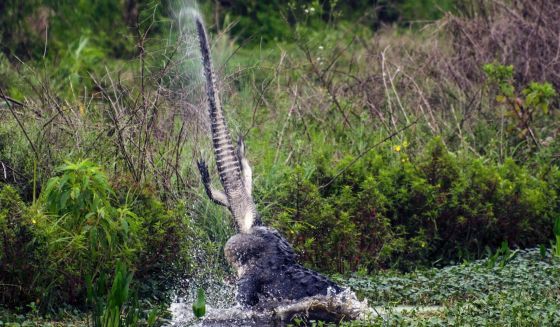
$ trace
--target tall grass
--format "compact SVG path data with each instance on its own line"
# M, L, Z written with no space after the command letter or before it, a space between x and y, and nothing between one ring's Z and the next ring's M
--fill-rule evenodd
M558 211L558 154L560 150L557 95L547 90L547 112L520 121L506 116L528 106L507 106L496 97L500 86L484 75L483 66L496 58L509 58L508 48L494 49L485 37L476 49L482 57L465 50L469 42L458 35L478 35L477 19L467 16L448 16L420 30L384 27L375 33L362 25L343 21L317 29L312 20L302 19L290 24L289 39L264 46L243 46L222 29L212 40L221 93L229 125L234 134L244 135L254 173L256 202L265 222L284 230L308 264L327 270L343 271L395 267L405 268L417 263L428 265L441 259L453 260L481 255L486 245L499 248L502 240L488 237L493 232L507 234L511 246L533 245L551 236L553 214ZM45 230L61 238L50 246L57 249L57 262L71 261L77 270L87 253L109 264L118 248L125 257L139 255L150 271L160 271L176 259L173 248L190 255L188 273L224 270L221 247L233 232L228 213L205 200L194 164L209 146L204 92L195 75L198 59L187 50L190 43L176 43L183 35L173 26L159 38L150 38L150 23L161 28L156 19L146 19L128 45L138 56L127 61L99 53L105 46L83 34L59 48L60 57L18 63L0 57L0 88L20 103L13 107L21 126L10 116L0 116L0 181L14 185L27 201L40 192L52 215L43 220L50 223ZM531 95L522 91L536 75L518 62L508 84L516 88L507 101L530 103ZM518 21L523 14L507 16L508 10L493 6L493 10L485 11L487 31ZM84 164L63 169L51 185L47 182L67 159L76 162L83 157L100 164L108 177L96 191L99 173ZM141 242L132 249L122 241L135 224L141 224ZM516 135L528 127L519 125L521 121L535 131L536 142ZM100 201L96 198L108 196L107 185L115 190L115 199ZM543 11L543 22L554 21L553 11ZM138 201L124 202L130 189ZM548 56L528 56L542 64ZM553 53L554 43L550 42L543 53ZM502 207L516 212L511 221ZM526 4L531 16L536 13L534 4ZM450 236L453 244L444 243L442 235ZM472 232L466 235L453 232L466 229ZM84 207L78 202L87 199L91 203ZM99 193L98 197L87 197L87 192ZM66 278L72 286L80 281ZM516 46L517 38L506 38ZM545 40L551 35L536 33ZM94 244L90 252L80 251ZM519 7L506 7L518 13ZM499 29L506 36L512 31ZM555 24L545 30L554 32Z

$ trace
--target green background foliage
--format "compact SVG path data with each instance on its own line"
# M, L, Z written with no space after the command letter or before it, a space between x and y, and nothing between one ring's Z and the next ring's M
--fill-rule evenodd
M339 165L332 166L327 160L318 160L314 166L307 167L309 174L300 166L285 172L286 183L281 185L277 207L271 210L275 225L286 233L303 255L304 259L316 268L326 267L330 270L344 273L358 269L370 271L382 268L411 269L417 265L445 264L476 258L486 254L487 248L497 248L504 241L511 246L524 248L546 243L552 236L550 227L558 213L555 205L558 201L556 185L560 174L557 168L540 177L532 176L527 169L508 159L502 164L490 163L464 153L450 153L437 137L415 158L409 157L407 148L400 144L372 151L333 180L337 174L356 158L349 156L342 159Z
M254 175L254 197L264 222L280 230L292 243L305 266L333 275L377 304L444 305L444 313L430 317L429 325L463 324L526 325L539 321L558 323L557 257L560 252L560 128L557 68L556 16L553 2L542 2L543 11L528 2L456 1L452 0L244 1L202 1L198 4L209 28L220 93L233 136L244 135ZM152 324L158 312L149 309L169 301L169 291L186 292L234 278L221 253L224 244L235 231L228 212L206 200L193 162L211 157L196 52L196 44L178 16L182 2L149 0L91 1L0 1L0 90L10 98L0 102L0 304L17 313L60 313L69 305L90 312L93 325ZM390 313L395 325L424 324L422 313ZM532 291L519 275L542 281ZM533 35L521 29L538 21ZM527 34L540 43L528 45Z
M86 280L96 280L100 276L110 276L117 264L130 267L142 278L169 283L162 288L171 286L173 277L189 273L191 261L190 244L181 241L193 232L184 225L188 219L179 205L175 210L168 209L147 190L134 191L135 187L127 187L125 201L121 203L103 171L90 161L63 164L57 171L59 175L49 180L37 203L26 206L12 187L7 185L2 188L2 217L0 225L3 237L2 250L2 285L5 304L26 304L37 301L39 307L51 309L58 303L84 304ZM148 293L156 297L155 289Z

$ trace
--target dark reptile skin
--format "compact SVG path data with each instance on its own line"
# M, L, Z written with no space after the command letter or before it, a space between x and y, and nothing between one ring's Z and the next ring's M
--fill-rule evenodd
M241 266L242 273L238 280L238 292L237 299L240 304L247 306L258 306L262 307L273 306L279 302L287 300L297 300L316 295L327 295L328 289L334 294L341 292L341 288L331 280L316 272L299 265L296 261L296 256L291 246L276 230L266 227L254 227L249 234L238 234L232 237L226 245L225 251L227 259L235 267Z
M238 301L245 305L262 305L285 300L296 300L319 294L326 295L329 288L335 293L340 292L341 288L325 277L296 263L296 256L290 244L274 229L255 225L261 223L252 196L248 194L241 176L242 141L235 152L220 102L213 72L208 39L201 18L197 16L196 23L205 79L213 144L217 168L227 201L227 206L232 214L238 230L242 233L233 236L226 245L225 250L226 257L231 265L241 272L238 281ZM199 161L198 166L207 195L219 204L212 195L208 170L204 162Z

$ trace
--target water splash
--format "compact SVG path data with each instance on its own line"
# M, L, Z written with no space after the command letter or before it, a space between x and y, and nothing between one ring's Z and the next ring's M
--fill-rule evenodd
M194 318L191 307L194 296L185 299L172 304L170 308L173 318L170 326L176 327L189 326L210 326L214 327L237 326L285 326L296 317L313 320L324 319L333 321L346 320L366 320L378 315L378 311L369 307L367 301L359 301L354 293L349 288L337 294L321 295L310 297L297 301L286 301L273 303L266 308L247 309L236 304L230 296L236 291L229 285L228 287L216 289L212 297L219 300L207 305L207 315L201 319Z
M169 309L172 315L170 326L176 327L185 326L249 326L284 325L290 322L295 316L305 316L318 319L323 317L329 320L358 319L376 314L368 308L367 301L359 301L352 291L346 290L338 294L320 295L306 298L299 301L286 301L268 302L267 308L251 310L240 306L234 301L235 287L228 283L208 276L212 275L203 276L200 273L187 282L186 295L176 295L174 300ZM183 53L186 58L198 57L197 41L194 21L201 17L195 2L185 1L176 11L176 19ZM207 296L206 317L197 320L192 311L192 304L196 298L195 291L200 284L205 286ZM202 71L197 67L190 68L186 67L183 74L199 79ZM204 254L195 254L196 258L204 260ZM205 114L203 109L198 113Z
M199 47L195 24L197 18L202 17L196 1L189 0L183 1L176 0L170 7L173 22L170 33L169 49L172 49L165 54L173 58L173 63L170 67L169 75L173 77L169 81L180 116L187 129L186 132L191 135L195 144L208 142L205 137L209 129L209 124L206 111L200 109L204 108L205 98L204 81L202 70Z
M204 281L202 275L194 278L190 281L188 290L185 295L176 294L169 308L172 318L169 326L175 327L190 326L201 326L202 320L195 317L192 310L192 305L196 298L196 288L192 285L205 285L206 301L206 316L213 315L216 311L220 313L223 309L234 307L236 303L234 298L235 290L234 286L219 280L215 276L207 277Z

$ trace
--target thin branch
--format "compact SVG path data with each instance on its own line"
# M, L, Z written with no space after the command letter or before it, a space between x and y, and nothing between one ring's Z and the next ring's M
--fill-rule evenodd
M21 129L30 145L34 153L37 160L38 162L39 158L39 155L37 150L30 138L22 123L13 109L12 104L8 99L1 87L0 89L0 96L5 102L9 110Z
M418 119L400 129L392 133L391 134L375 144L367 148L362 152L346 166L339 171L329 182L320 186L319 189L322 189L330 185L333 181L339 177L366 154L378 146L384 143L404 131L416 124L418 121Z
M5 95L2 93L1 95L0 93L0 98L4 99L3 100L11 102L11 103L19 106L24 107L24 104L21 102L10 97Z

